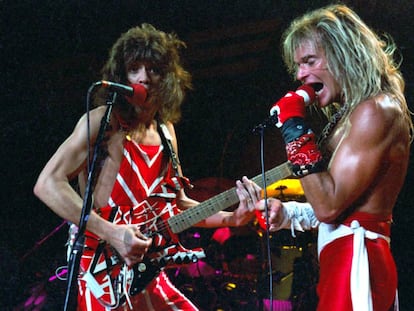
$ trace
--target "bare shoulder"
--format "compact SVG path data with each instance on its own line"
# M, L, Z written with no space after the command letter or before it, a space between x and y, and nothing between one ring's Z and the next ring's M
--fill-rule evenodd
M403 113L398 103L390 98L390 97L383 94L372 98L370 98L360 103L354 110L351 116L352 120L357 120L361 119L366 121L373 120L371 121L392 122L397 117Z
M93 126L95 123L99 123L105 113L104 107L98 107L89 111L89 113L84 113L79 119L76 125L75 129L75 133L78 128L85 128L88 124Z
M99 106L89 111L89 113L84 113L77 123L75 131L76 133L76 130L81 131L85 134L88 129L90 131L91 139L95 138L100 128L106 112L106 106ZM107 131L118 130L119 124L115 118L111 116L109 123L107 127Z
M106 111L106 107L104 106L99 106L95 108L91 110L90 110L89 114L90 122L94 124L94 123L98 123L100 124L102 119L105 115ZM87 113L85 113L83 117L83 118L87 118Z
M393 154L397 154L392 150L399 149L398 153L404 154L407 152L410 138L409 126L403 113L405 113L398 102L389 96L384 94L379 95L362 102L355 108L350 117L351 124L351 131L354 130L358 132L359 141L367 147L386 148Z
M367 130L372 129L378 132L396 129L401 126L406 128L407 124L404 124L404 112L399 103L395 100L385 94L381 94L373 98L368 99L362 102L355 108L350 117L350 121L354 124L358 124L365 127Z

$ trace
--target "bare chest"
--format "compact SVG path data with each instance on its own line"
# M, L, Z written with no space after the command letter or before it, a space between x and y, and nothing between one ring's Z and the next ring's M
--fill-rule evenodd
M328 153L328 154L333 155L339 146L346 135L348 130L349 130L347 125L343 122L339 122L332 131L328 138L326 140L325 144L325 148Z

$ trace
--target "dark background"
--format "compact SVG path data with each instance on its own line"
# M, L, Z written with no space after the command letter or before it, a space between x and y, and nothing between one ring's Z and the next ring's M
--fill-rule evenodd
M32 295L36 284L52 275L57 267L64 265L66 233L67 226L32 194L32 188L41 169L58 146L69 134L78 118L85 112L85 96L90 85L100 79L99 71L113 42L130 27L147 22L167 32L176 32L189 46L183 53L183 59L194 80L194 90L189 93L184 105L182 121L177 125L181 161L186 175L194 181L212 178L223 188L222 180L233 182L244 174L250 177L260 174L260 137L252 134L252 129L266 118L270 104L294 86L282 65L279 52L280 34L292 19L306 11L329 3L329 1L272 1L268 0L210 1L16 1L0 1L0 34L1 81L2 111L0 115L1 141L1 202L1 285L0 307L18 305ZM412 110L414 63L413 20L414 2L401 0L365 1L346 1L375 31L391 33L399 47L403 58L402 71L407 83L406 95ZM413 222L412 167L411 162L406 182L395 208L392 245L399 272L401 310L414 310L412 294L413 266L413 251L410 226ZM267 170L285 161L279 134L275 129L268 129L265 136L265 166ZM315 127L321 126L325 120L316 117ZM54 299L61 299L52 285L48 291L55 291Z

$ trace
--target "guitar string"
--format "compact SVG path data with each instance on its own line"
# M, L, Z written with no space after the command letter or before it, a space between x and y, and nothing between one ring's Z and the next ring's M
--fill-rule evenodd
M171 227L168 222L171 217L167 219L160 218L169 210L165 210L164 212L160 213L155 217L140 224L139 225L144 227L144 230L140 231L145 235L150 236L149 233L153 234L160 233ZM200 221L205 218L209 215L210 215L209 210L205 210L197 209L190 208L190 209L183 211L187 214L187 219L192 219L196 217L200 216ZM217 202L224 201L217 197L224 196L225 192L219 195L208 200L210 208L217 204ZM179 216L183 214L179 214L171 216L173 217L177 216L183 220L183 221L179 223L175 223L178 227L181 223L181 225L187 225L188 223L184 218ZM152 222L156 226L156 230L152 230L151 225L149 227L147 224ZM148 208L145 208L145 211L154 212ZM160 220L159 224L156 220ZM227 191L234 190L231 189Z
M195 223L191 220L195 217L200 219L196 223L212 215L211 211L216 212L220 211L223 204L219 204L224 201L237 202L238 198L234 187L205 201L200 203L202 205L207 205L203 211L200 205L195 206L171 217L167 219L161 219L162 214L158 215L154 218L157 230L152 230L150 227L146 226L142 232L144 235L151 236L152 234L161 233L171 227L170 223L167 221L174 217L178 220L172 224L180 228L181 232L190 227ZM273 169L276 170L272 175L269 179L274 180L279 180L290 174L290 170L286 162L283 164ZM233 196L233 200L230 198L226 200L224 198L231 195ZM157 225L156 222L157 218L161 220ZM284 170L284 174L277 171L279 170ZM266 173L272 173L272 170ZM220 206L215 208L215 205ZM187 216L185 219L183 215Z

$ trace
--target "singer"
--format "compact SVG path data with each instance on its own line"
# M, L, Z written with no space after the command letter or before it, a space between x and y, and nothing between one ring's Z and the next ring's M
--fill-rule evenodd
M393 55L396 47L390 36L382 39L369 28L354 11L343 5L331 5L308 13L294 20L283 36L283 57L289 71L295 78L305 84L321 83L322 87L316 94L315 105L331 119L317 140L307 124L304 99L296 93L283 98L271 109L278 112L278 124L285 140L287 156L292 165L293 173L299 177L308 203L282 202L275 199L269 199L269 230L274 231L287 228L293 230L310 230L318 227L318 245L320 272L317 294L319 299L317 311L340 311L363 310L387 311L398 309L396 265L390 250L390 237L394 205L404 182L408 165L413 126L404 94L404 81ZM257 207L262 209L265 202L261 201Z
M188 299L170 282L162 266L156 266L160 261L173 259L177 256L182 259L204 257L201 249L190 250L181 246L177 237L166 228L168 218L199 203L185 195L185 190L190 184L184 176L178 157L177 142L174 125L180 118L180 108L186 92L191 86L191 76L180 64L179 49L186 45L175 34L162 32L148 23L126 31L113 45L108 59L102 70L103 86L98 92L96 99L97 107L90 112L91 147L93 146L104 114L108 93L117 92L118 96L112 112L110 122L98 161L99 170L93 190L93 209L88 221L85 246L81 260L78 279L79 290L77 310L198 310L197 306ZM59 216L71 222L69 247L73 243L80 217L87 178L87 157L89 150L87 143L87 118L82 116L73 132L50 159L39 176L33 192ZM236 190L240 202L238 208L231 212L220 211L194 225L205 227L221 227L246 225L255 215L254 207L260 198L260 188L247 178L236 181ZM77 177L80 189L79 193L72 188L70 182Z

